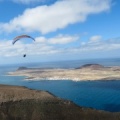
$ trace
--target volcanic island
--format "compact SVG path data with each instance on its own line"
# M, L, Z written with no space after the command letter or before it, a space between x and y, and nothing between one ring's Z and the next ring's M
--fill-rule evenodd
M33 81L42 80L69 80L78 81L95 80L120 80L120 66L111 66L113 67L107 66L108 67L98 64L87 64L83 65L77 68L62 69L58 68L33 68L19 67L16 71L12 72L9 72L9 75L18 76L25 76L25 80Z
M23 86L1 85L0 86L0 120L119 120L120 118L120 112L110 112L102 110L98 110L91 108L82 107L75 104L71 101L63 99L60 98L54 95L47 91L37 90L30 89ZM120 80L120 68L119 66L111 67L105 67L101 65L97 64L87 64L80 67L72 69L61 69L51 68L47 69L39 68L31 68L21 67L17 70L13 72L10 72L9 75L18 76L26 76L25 80L75 80L79 81L84 80Z

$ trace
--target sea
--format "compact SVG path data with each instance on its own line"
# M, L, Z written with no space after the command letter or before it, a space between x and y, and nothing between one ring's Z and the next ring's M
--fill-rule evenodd
M4 65L0 65L0 84L12 85L25 86L32 89L43 90L48 91L50 92L56 96L64 99L69 100L73 102L79 106L93 108L93 109L102 110L113 112L120 112L120 80L102 81L81 81L63 80L50 80L30 81L26 81L24 80L25 76L8 76L8 72L14 71L18 69L18 67L25 66L23 67L38 68L67 68L65 69L72 68L77 68L85 64L100 64L106 66L120 66L120 58L111 58L107 59L92 59L80 60L60 61L49 62L29 63L14 64Z

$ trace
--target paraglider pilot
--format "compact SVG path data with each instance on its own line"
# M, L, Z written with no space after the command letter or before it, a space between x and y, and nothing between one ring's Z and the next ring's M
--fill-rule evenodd
M35 39L28 35L21 35L19 36L18 36L14 38L12 43L13 45L19 40L23 38L30 38L35 41ZM26 54L23 54L23 57L26 57Z
M24 54L23 57L26 57L26 54Z

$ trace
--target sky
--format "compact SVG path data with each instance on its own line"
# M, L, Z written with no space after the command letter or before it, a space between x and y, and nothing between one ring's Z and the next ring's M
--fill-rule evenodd
M0 0L0 64L4 64L30 62L52 61L71 60L91 59L100 58L120 58L120 17L119 13L120 9L120 0ZM13 40L16 36L22 35L24 34L31 36L35 39L35 42L28 38L24 38L17 41L14 45L12 44ZM27 55L24 59L23 54Z

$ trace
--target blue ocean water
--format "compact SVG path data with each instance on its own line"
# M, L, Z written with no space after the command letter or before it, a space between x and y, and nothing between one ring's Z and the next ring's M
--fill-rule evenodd
M113 112L117 112L120 111L120 83L119 79L118 81L112 80L114 81L84 81L76 82L69 80L64 81L62 80L57 80L50 81L46 80L40 81L34 81L30 82L28 81L24 81L24 77L22 76L7 76L7 72L11 71L15 71L19 66L36 67L47 68L53 67L60 68L73 68L78 67L84 64L91 63L96 63L101 64L107 66L113 66L117 65L120 66L120 59L104 59L100 60L88 60L66 61L59 62L39 63L25 64L19 65L21 64L15 65L0 66L0 84L17 85L21 86L25 86L29 88L35 89L48 91L59 97L70 100L77 104L78 105L86 107L90 107L96 109L109 111Z

